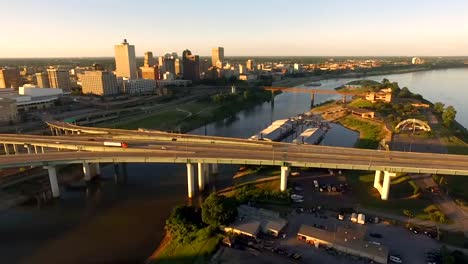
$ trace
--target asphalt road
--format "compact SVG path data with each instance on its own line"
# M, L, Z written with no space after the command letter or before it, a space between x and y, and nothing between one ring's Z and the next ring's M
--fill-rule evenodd
M468 156L458 155L370 150L347 148L255 141L240 139L174 134L162 132L151 133L132 131L127 131L128 137L122 134L112 135L71 135L55 137L45 136L6 134L0 135L0 143L15 144L21 145L28 144L47 147L49 149L58 148L72 150L82 149L83 151L36 154L5 155L0 157L0 167L12 167L18 163L81 160L94 160L98 159L112 161L126 158L134 162L169 162L182 163L190 159L201 162L205 159L215 160L219 163L278 165L285 162L293 166L321 166L335 169L337 166L362 168L374 169L378 167L382 169L400 168L414 172L423 169L431 169L442 174L450 174L454 170L458 170L457 174L463 174L468 175ZM127 142L130 148L104 147L103 141Z

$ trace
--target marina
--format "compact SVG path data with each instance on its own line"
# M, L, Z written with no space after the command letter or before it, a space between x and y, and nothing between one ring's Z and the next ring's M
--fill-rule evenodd
M249 138L251 140L259 140L281 142L286 142L300 144L319 144L326 133L331 127L328 122L324 122L319 116L306 113L291 118L276 120L271 125Z

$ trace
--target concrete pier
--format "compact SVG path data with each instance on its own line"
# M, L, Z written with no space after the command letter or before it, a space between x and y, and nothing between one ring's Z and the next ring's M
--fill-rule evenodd
M282 192L286 191L287 187L287 182L290 171L290 168L287 166L282 166L281 169L280 190Z
M205 184L206 178L206 169L205 164L201 163L198 163L198 185L199 191L203 191L206 183Z
M83 162L83 167L84 179L85 181L89 181L93 178L92 177L91 171L89 163L85 162Z
M11 154L9 152L9 148L7 144L3 144L4 146L4 151L6 155L7 155Z
M47 167L43 167L48 170L49 179L51 187L52 195L55 199L56 198L60 196L60 191L57 178L57 174L56 167L54 166L45 166Z
M186 164L187 168L187 176L188 194L188 198L192 198L194 196L195 192L195 182L194 169L194 165L189 163Z
M382 200L388 200L390 190L391 178L396 176L396 173L385 171L376 171L374 181L374 188L375 188L379 191ZM381 183L382 173L384 174L383 177L383 183Z

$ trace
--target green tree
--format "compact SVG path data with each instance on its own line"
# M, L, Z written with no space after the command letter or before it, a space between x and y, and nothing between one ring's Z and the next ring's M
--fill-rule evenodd
M407 98L411 96L411 93L407 87L403 87L398 94L398 97L401 98Z
M446 127L450 127L455 119L457 112L453 106L447 106L449 107L445 108L442 114L442 119L443 123Z
M202 204L202 218L203 222L211 226L217 227L223 225L231 223L235 218L237 214L237 209L235 200L226 197L215 193L211 193Z
M196 235L196 233L202 226L201 216L200 211L195 208L191 206L179 206L174 208L169 217L166 221L165 229L169 231L175 240L185 243L192 241Z
M444 110L445 104L444 104L440 102L436 102L435 104L434 102L433 108L435 113L440 114L442 114Z

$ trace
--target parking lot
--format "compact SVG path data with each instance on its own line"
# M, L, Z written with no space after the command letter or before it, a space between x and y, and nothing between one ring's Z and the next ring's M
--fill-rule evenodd
M341 221L337 219L337 213L330 211L323 211L319 213L297 213L301 211L297 210L298 212L293 212L288 218L289 223L286 230L287 238L278 240L278 245L298 251L302 254L305 262L316 260L319 263L369 263L369 261L339 254L333 255L321 248L317 248L297 240L296 236L299 229L302 224L313 226L314 224L318 227L330 230L335 230L337 226L342 226L358 228L364 228L366 231L366 240L375 242L385 246L389 249L391 255L399 255L404 263L427 263L425 256L426 252L440 249L441 245L435 239L431 238L423 233L416 234L405 228L382 223L374 224L368 223L364 225L353 223L349 220L349 214L345 216L345 220ZM370 237L371 232L373 234L380 234L382 238Z

